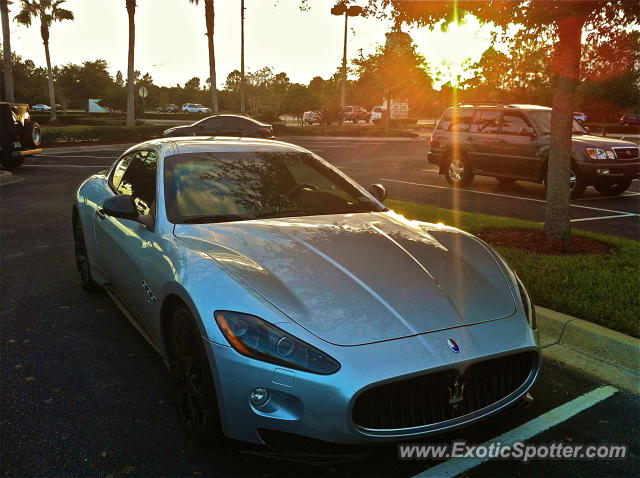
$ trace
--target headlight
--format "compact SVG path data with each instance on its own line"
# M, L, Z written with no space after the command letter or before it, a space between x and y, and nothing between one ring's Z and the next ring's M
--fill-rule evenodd
M613 151L607 151L597 148L586 148L586 152L588 156L592 159L596 159L600 160L609 158L610 159L615 159L615 155L614 155ZM612 157L609 156L609 153L614 156Z
M214 311L215 319L225 337L236 351L241 354L262 361L277 364L304 371L325 375L335 373L340 369L340 365L336 360L319 350L259 318L254 316L237 312L225 311Z
M527 291L519 277L516 274L516 278L520 296L521 300L522 301L529 324L533 330L537 330L537 324L536 317L535 308Z

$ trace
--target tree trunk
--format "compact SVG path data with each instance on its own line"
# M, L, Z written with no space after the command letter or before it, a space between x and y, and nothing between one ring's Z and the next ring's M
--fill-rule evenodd
M210 81L211 103L211 107L213 114L218 114L217 84L216 79L215 53L214 44L214 29L215 13L213 0L205 0L205 14L207 30L208 47L209 51Z
M551 120L550 143L547 177L547 198L545 218L545 231L549 239L564 240L570 240L571 234L569 212L570 197L569 178L571 162L573 110L574 94L579 78L581 47L581 33L585 18L581 17L569 17L558 22L558 40L552 60L552 66L554 73L553 110Z
M135 0L127 0L126 5L128 16L129 35L128 54L127 85L127 103L126 126L132 127L135 126L135 89L134 85L135 77L134 63L135 43L135 11L136 5Z
M5 100L8 102L14 102L13 74L12 69L12 54L10 41L9 18L8 5L7 0L0 0L0 11L2 23L3 41L4 80L5 92Z
M45 53L47 68L49 98L50 108L51 106L49 121L51 123L55 123L57 119L56 115L55 100L55 95L53 77L53 73L51 63L49 48L49 30L43 26L41 26L41 34L45 50Z

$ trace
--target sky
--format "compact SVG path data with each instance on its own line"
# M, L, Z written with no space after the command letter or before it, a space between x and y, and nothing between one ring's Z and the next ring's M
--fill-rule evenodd
M245 0L245 63L247 72L270 66L277 72L284 71L293 82L307 83L315 76L329 78L341 64L343 40L343 17L332 16L329 11L335 0L309 0L310 10L303 12L299 10L299 0ZM157 85L182 85L195 75L203 81L209 76L204 4L194 5L187 0L137 0L136 21L136 55L135 68L143 73L149 72ZM50 46L53 65L101 59L107 60L113 74L119 70L126 72L128 40L128 19L124 0L67 0L64 6L74 12L75 20L55 23L51 30ZM240 0L215 0L215 35L217 83L222 88L228 73L240 67ZM374 51L377 45L382 45L390 28L389 21L351 16L349 20L348 46L350 59L356 57L360 48L365 55ZM39 66L46 65L38 21L28 29L11 21L12 47L15 53L32 60ZM408 29L422 54L437 61L444 61L443 52L451 52L451 38L437 30L415 29ZM490 45L464 41L456 48L457 56L467 58ZM17 2L13 3L11 16L17 14ZM473 50L467 54L464 50L466 44Z

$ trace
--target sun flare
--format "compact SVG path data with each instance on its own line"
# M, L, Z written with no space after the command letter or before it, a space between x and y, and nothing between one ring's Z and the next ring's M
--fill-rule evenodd
M458 87L465 81L474 77L479 72L474 66L481 58L484 52L491 46L493 25L489 23L484 23L472 14L466 14L462 19L446 24L442 21L430 28L419 28L412 35L418 52L424 56L426 60L425 67L433 79L433 88L439 90L445 85L449 84L453 87Z

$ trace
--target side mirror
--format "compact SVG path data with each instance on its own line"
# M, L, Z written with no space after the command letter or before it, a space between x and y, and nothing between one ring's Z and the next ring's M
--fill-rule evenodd
M377 200L381 202L385 200L387 196L385 187L383 185L379 184L372 184L369 188L368 190Z
M519 134L521 135L533 137L537 136L536 135L535 131L530 127L522 127L521 129L520 127Z
M153 231L155 227L155 221L153 216L149 214L144 215L140 215L131 196L122 194L110 197L104 201L101 211L103 214L118 218L132 220L140 223L150 230Z
M134 203L133 199L130 195L126 195L117 195L107 198L104 202L102 208L103 213L110 216L124 219L137 220L139 215Z

